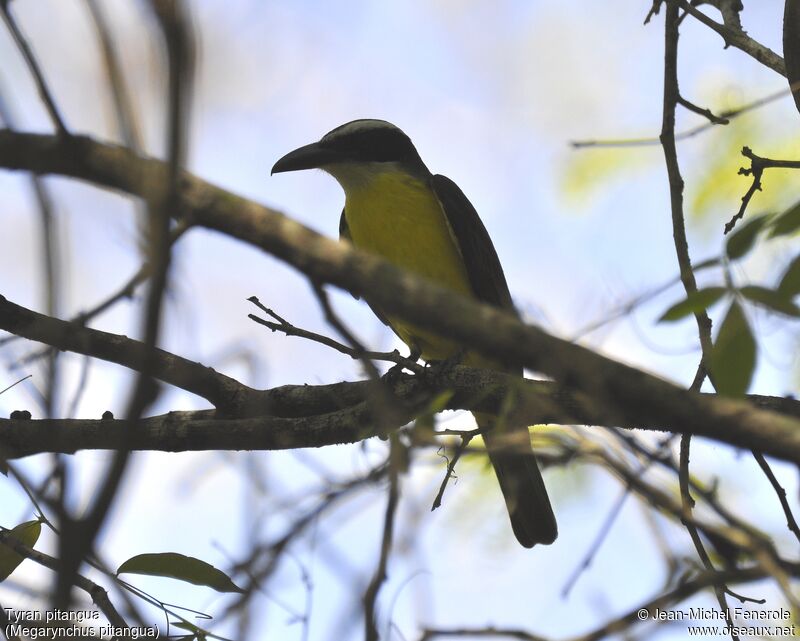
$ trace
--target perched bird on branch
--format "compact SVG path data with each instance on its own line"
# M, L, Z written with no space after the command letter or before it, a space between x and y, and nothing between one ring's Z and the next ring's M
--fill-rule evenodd
M415 273L457 293L515 313L503 270L490 238L476 211L458 186L445 176L431 174L408 136L397 127L383 120L363 119L349 122L327 133L320 141L299 148L282 157L273 167L272 173L318 168L333 176L344 190L346 199L340 222L340 236L359 248L376 254L399 267ZM557 535L556 521L531 445L527 426L513 425L486 413L474 413L503 493L516 539L525 547L552 543ZM505 371L520 375L521 371L469 350L447 338L388 315L372 304L376 314L408 345L413 355L431 361L450 359L464 352L461 361L467 365Z

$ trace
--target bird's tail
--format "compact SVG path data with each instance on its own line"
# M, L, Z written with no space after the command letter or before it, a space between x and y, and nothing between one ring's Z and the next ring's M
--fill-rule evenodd
M555 517L549 499L531 444L527 427L506 428L501 431L492 429L492 417L476 413L476 418L480 427L484 429L483 437L504 497L514 533L520 544L527 548L533 547L536 543L551 544L557 538L557 527Z

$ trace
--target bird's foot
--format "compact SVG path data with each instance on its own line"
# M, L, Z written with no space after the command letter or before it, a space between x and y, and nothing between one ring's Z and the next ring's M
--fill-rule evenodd
M433 360L428 362L424 375L428 377L430 381L436 381L437 379L446 378L462 361L465 355L465 350L460 350L447 358L440 360Z
M393 386L401 377L407 366L407 362L417 363L421 354L418 349L412 349L405 362L399 362L393 366L384 374L383 379L388 385Z

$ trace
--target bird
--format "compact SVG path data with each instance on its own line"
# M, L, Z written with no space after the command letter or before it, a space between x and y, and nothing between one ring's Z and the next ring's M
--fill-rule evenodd
M340 238L442 287L517 315L497 252L476 210L455 182L444 176L430 173L408 135L395 125L380 119L357 119L335 128L316 141L287 153L273 165L272 174L318 168L333 177L343 189L346 198L339 225ZM506 425L490 414L474 412L506 504L514 534L523 547L552 543L557 537L557 522L531 445L527 426ZM522 376L522 371L463 348L455 342L383 312L373 304L369 304L380 319L390 327L409 348L413 356L429 362L455 359L466 365L504 371ZM501 444L513 441L513 449Z

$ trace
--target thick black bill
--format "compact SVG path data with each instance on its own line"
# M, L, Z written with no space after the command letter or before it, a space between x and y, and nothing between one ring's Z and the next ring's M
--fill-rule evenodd
M321 146L320 143L313 143L299 148L290 152L277 161L272 169L271 174L315 168L319 168L332 163L342 160L342 152L326 148Z

